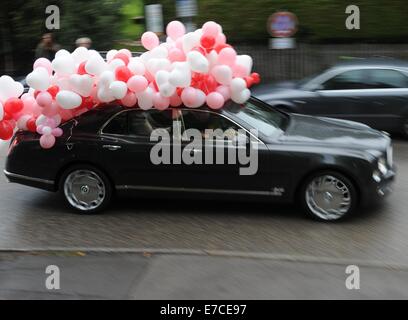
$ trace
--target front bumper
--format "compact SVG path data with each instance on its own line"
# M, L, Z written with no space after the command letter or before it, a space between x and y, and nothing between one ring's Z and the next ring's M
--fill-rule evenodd
M395 179L396 175L396 171L395 167L389 170L388 170L387 174L381 177L381 181L377 182L373 180L371 186L365 190L367 191L363 200L363 205L368 206L377 203L383 199L390 194L393 190L393 186Z

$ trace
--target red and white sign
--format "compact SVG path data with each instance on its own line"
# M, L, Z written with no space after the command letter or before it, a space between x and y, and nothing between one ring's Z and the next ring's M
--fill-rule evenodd
M284 11L281 12L277 12L271 15L268 20L267 25L267 29L270 35L274 37L285 38L293 36L296 33L298 21L296 15L290 12Z

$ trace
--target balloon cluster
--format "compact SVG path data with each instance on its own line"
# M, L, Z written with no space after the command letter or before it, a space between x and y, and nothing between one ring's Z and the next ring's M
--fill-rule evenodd
M163 110L171 106L176 107L183 104L188 107L195 108L207 104L209 108L218 109L224 105L225 101L231 99L237 103L244 103L250 96L250 87L260 81L258 73L251 73L253 59L247 55L238 55L231 45L227 44L221 26L214 22L207 22L198 30L186 33L184 25L177 21L172 21L166 26L167 38L163 44L154 32L145 32L141 39L142 45L148 50L139 57L133 57L130 51L126 49L108 51L105 59L96 51L80 47L71 53L65 50L59 50L52 62L42 57L35 61L32 72L25 78L30 90L22 95L24 87L7 76L0 77L0 138L6 140L12 137L14 128L36 132L41 135L40 144L43 148L51 148L55 143L55 137L62 135L62 130L58 127L61 123L85 112L99 104L111 102L116 100L126 107L139 107L145 110L152 108Z

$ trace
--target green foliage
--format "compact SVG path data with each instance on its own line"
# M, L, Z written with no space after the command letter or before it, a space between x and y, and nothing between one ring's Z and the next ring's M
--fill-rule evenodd
M125 0L122 9L121 7L121 12L123 16L121 29L123 37L126 39L136 40L140 37L144 30L143 25L138 25L133 22L132 18L139 16L144 16L143 9L143 0Z
M279 0L236 0L232 1L220 0L198 0L199 16L195 19L198 25L208 20L212 20L221 23L230 42L257 42L261 41L265 43L270 36L267 32L266 23L269 16L273 13L280 10L288 10L296 14L299 20L299 30L296 37L302 41L319 42L373 41L378 42L405 42L408 35L408 5L406 0ZM349 4L359 5L361 17L361 30L346 30L345 21L348 15L344 11ZM175 18L175 0L164 0L156 1L146 1L148 2L160 2L164 5L165 18L167 22Z

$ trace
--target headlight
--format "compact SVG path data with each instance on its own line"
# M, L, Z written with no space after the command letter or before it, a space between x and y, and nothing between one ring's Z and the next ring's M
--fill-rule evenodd
M380 171L382 175L386 175L386 174L388 171L386 160L382 157L381 158L380 157L378 161L377 165L378 163L378 167L379 173Z

